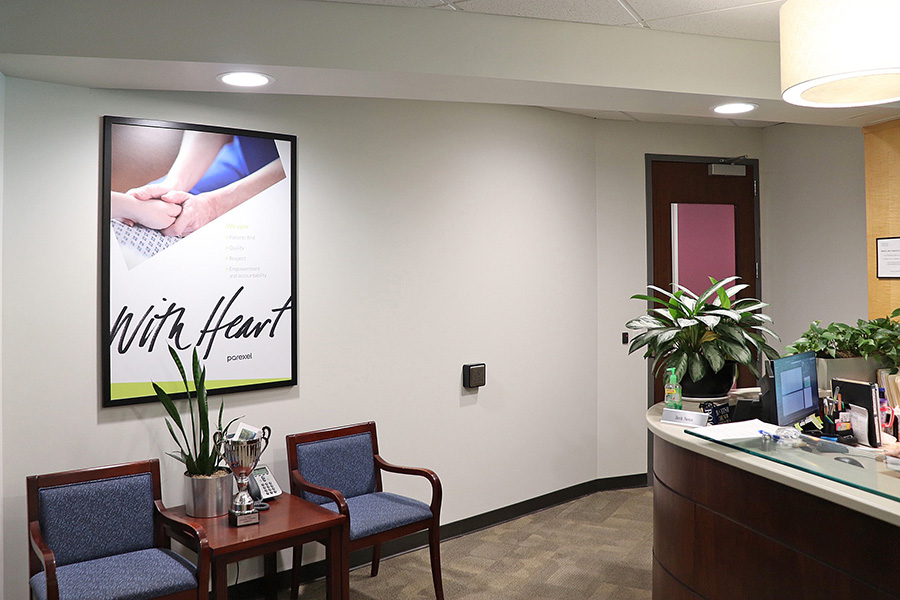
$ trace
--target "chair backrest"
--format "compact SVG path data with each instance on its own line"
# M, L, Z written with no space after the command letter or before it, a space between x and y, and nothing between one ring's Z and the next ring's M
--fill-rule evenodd
M379 490L379 482L374 463L374 422L371 431L353 432L353 428L347 428L349 435L334 436L323 439L296 443L297 468L304 479L315 485L339 490L347 499ZM312 502L323 504L331 500L322 496L301 492L301 497Z
M155 474L150 471L46 486L34 485L29 494L37 497L29 505L36 504L36 515L29 514L30 519L38 518L44 540L53 551L58 566L154 547L155 543L154 501L158 496L158 469Z

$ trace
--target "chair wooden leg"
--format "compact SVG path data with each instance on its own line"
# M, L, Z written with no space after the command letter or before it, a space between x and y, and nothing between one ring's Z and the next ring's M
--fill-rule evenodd
M301 576L302 556L302 545L293 547L292 554L291 588L290 597L291 600L297 600L299 596L299 589Z
M440 532L438 523L434 523L429 529L429 543L432 571L436 600L444 600L441 572L440 559Z
M376 543L373 547L372 561L371 570L371 577L375 577L378 573L379 569L381 554L381 543Z

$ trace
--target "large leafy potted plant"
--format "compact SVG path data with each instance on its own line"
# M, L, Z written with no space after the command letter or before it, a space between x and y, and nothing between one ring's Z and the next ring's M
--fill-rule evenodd
M711 286L699 295L681 286L673 286L673 293L652 285L647 287L661 296L637 294L631 298L650 302L648 313L626 322L626 328L643 331L630 343L629 354L645 347L644 358L653 358L653 372L658 376L665 368L674 368L676 377L681 382L684 396L690 398L723 397L734 383L737 365L745 365L759 378L758 360L760 353L772 359L779 357L779 353L766 342L766 336L779 337L767 326L773 319L758 311L768 305L755 298L734 299L736 295L749 286L743 283L727 287L740 278L730 277L720 281L710 278Z
M868 381L875 381L877 369L888 368L895 374L900 364L900 323L895 320L900 314L900 307L887 316L870 320L858 319L856 325L835 322L823 327L820 321L814 321L799 339L785 347L785 354L794 354L812 351L816 354L819 383L820 387L830 387L830 380L835 377Z
M211 517L227 514L232 494L232 474L220 464L222 459L219 446L214 440L214 433L210 429L209 407L205 383L207 370L201 365L195 347L192 358L192 372L194 387L193 399L183 365L175 350L170 346L169 351L178 369L185 389L190 417L190 428L188 432L173 400L155 381L153 387L159 400L163 405L169 417L166 421L167 427L178 448L177 452L166 453L185 465L185 509L187 514L194 517ZM221 403L218 414L217 431L225 433L236 418L223 427L222 423L224 403ZM196 415L194 409L196 399Z

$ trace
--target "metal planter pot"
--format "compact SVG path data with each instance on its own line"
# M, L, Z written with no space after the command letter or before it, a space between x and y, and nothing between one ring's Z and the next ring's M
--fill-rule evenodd
M831 381L834 377L867 382L877 382L877 370L885 366L878 359L870 358L855 357L855 358L816 359L818 383L819 388L831 390Z
M206 518L226 515L229 509L233 492L233 477L230 472L223 470L221 475L216 475L208 477L196 477L185 474L185 511L187 515L199 518Z

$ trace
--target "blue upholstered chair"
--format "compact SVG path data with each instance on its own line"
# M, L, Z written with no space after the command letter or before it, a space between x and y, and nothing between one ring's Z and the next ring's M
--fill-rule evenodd
M346 552L373 546L371 577L378 574L382 542L423 530L428 530L433 583L437 600L444 600L440 567L440 547L439 516L443 489L437 474L427 469L397 466L384 461L378 452L375 422L368 422L355 425L286 436L292 494L348 516L349 522L349 543L344 544ZM432 496L430 505L414 499L383 491L381 471L423 476L431 483ZM301 548L294 548L294 555L291 599L297 599L300 581ZM349 566L349 558L343 562Z
M39 600L135 600L154 599L177 600L206 600L208 596L210 556L205 531L169 516L162 505L159 463L154 459L132 463L27 477L27 505L30 545L29 558L31 595ZM169 550L170 532L195 542L199 567Z

